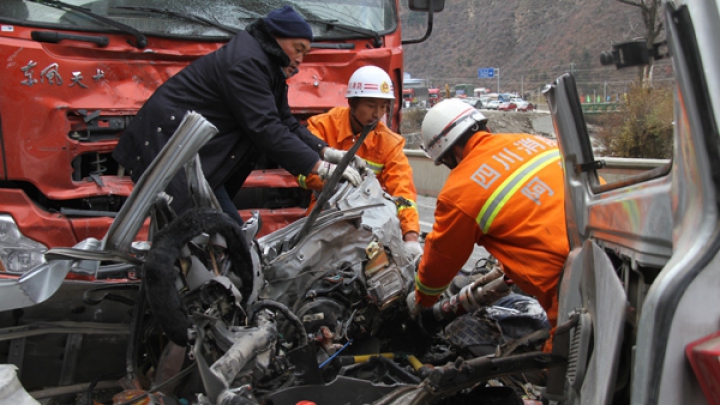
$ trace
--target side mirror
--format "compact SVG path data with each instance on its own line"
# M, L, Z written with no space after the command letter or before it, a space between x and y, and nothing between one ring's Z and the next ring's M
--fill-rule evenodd
M633 41L629 42L614 44L612 51L606 52L602 52L600 56L600 61L602 65L615 65L618 70L626 67L641 66L649 64L650 59L658 60L670 56L667 47L667 41L663 41L655 44L650 48L645 41Z
M408 0L408 6L411 11L428 12L427 27L425 35L419 38L410 39L401 41L402 45L420 43L426 40L431 34L433 26L433 17L434 13L443 11L445 0Z
M444 6L445 0L434 0L431 2L429 0L408 0L408 8L412 11L420 11L425 12L429 11L430 5L432 3L433 8L432 12L440 12L444 10Z

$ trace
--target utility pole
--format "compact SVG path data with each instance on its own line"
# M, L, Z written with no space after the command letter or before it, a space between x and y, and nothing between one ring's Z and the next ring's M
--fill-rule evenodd
M607 81L604 81L604 91L603 102L607 102Z

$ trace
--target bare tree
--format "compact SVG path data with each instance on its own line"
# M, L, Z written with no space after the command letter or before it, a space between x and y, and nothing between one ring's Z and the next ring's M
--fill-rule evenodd
M645 39L650 50L662 32L664 28L662 12L662 0L617 0L618 2L639 8L641 12L642 17L645 28ZM653 60L651 57L648 66L643 69L643 83L649 85L652 80L652 74Z

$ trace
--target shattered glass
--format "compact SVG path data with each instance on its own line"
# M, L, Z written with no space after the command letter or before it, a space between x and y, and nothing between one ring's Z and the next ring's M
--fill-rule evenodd
M172 1L166 0L67 0L63 3L82 7L94 14L126 25L146 34L195 37L232 37L232 30L243 30L246 25L276 9L290 4L312 25L315 38L338 38L358 35L351 31L336 29L332 24L343 25L378 32L388 32L395 29L398 19L394 1L384 0L298 0L294 1L266 0L241 1L237 0L221 0L217 1L187 0ZM21 20L50 27L94 31L101 31L113 28L86 14L54 5L16 0L5 0L0 3L0 20Z

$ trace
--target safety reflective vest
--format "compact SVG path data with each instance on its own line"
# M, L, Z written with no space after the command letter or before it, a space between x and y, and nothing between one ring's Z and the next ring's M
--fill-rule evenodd
M556 289L562 267L569 251L564 211L564 177L560 153L554 141L538 136L526 134L492 134L483 131L475 134L465 146L462 160L451 172L438 197L433 228L425 241L425 250L416 279L416 290L420 305L431 306L470 257L475 244L481 245L503 264L506 274L525 292L535 296L548 313L551 323L555 323L557 307Z

